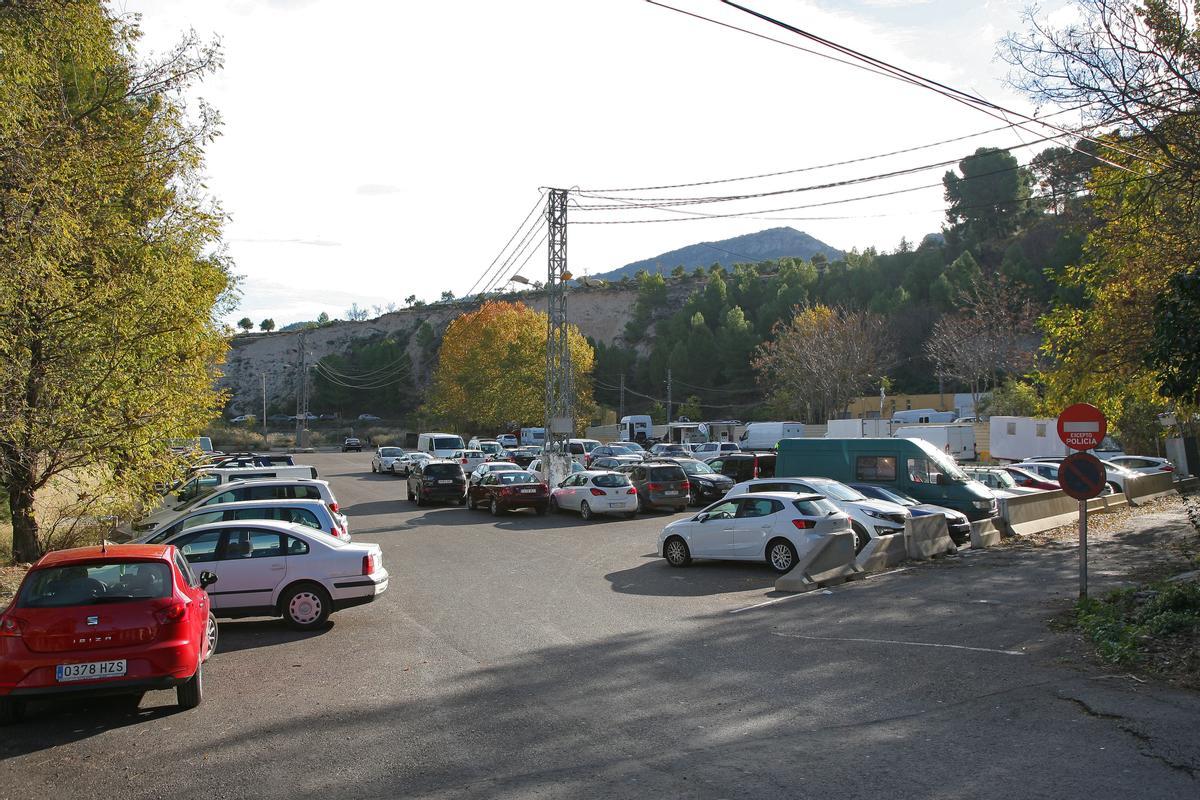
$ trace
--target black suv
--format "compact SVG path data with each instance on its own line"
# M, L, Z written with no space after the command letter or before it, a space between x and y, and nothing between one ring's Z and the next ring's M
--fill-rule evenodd
M668 507L678 512L685 511L689 500L690 486L687 475L679 464L673 461L661 460L653 460L642 463L624 465L619 471L627 474L637 491L639 511L645 512L653 508Z
M410 469L407 481L407 498L419 506L432 501L454 502L462 506L465 502L467 491L467 479L460 463L451 460L435 459L416 464Z
M361 440L355 437L350 437L345 439L342 448L342 453L352 451L361 453L363 448Z
M731 478L737 483L758 478L775 478L776 455L772 453L761 453L741 452L728 454L707 460L706 463L715 471Z
M703 461L691 458L669 458L669 460L679 464L687 475L690 486L689 495L691 505L702 506L722 499L733 486L735 482L732 478L716 471Z

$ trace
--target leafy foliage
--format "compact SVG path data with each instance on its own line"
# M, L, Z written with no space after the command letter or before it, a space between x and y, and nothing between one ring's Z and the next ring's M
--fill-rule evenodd
M443 336L428 402L428 412L454 425L457 430L502 430L513 419L526 424L545 421L545 380L547 315L519 303L494 301L454 319ZM593 349L575 327L571 326L568 333L577 420L582 428L592 413L591 379L594 357Z
M0 6L0 261L5 265L0 287L0 359L0 479L7 490L14 529L13 558L28 561L73 527L115 512L127 516L172 469L164 440L196 434L223 406L212 380L227 345L216 321L226 308L233 280L218 246L223 215L202 193L202 146L215 135L216 117L204 106L191 121L180 98L190 84L219 66L218 52L190 36L154 63L138 63L133 48L139 32L130 20L98 2L29 2ZM34 513L35 499L56 476L69 476L76 487L63 516L43 526Z

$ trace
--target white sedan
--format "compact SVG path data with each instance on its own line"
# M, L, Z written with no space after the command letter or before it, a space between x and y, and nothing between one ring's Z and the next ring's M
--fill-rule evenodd
M795 566L801 554L829 534L851 532L850 517L820 495L789 492L770 492L728 497L711 505L692 517L672 522L663 529L658 538L658 550L672 567L684 567L695 557L730 560L767 561L776 572L785 573Z
M372 460L372 473L396 473L397 463L405 454L402 448L393 446L385 446L377 448Z
M563 510L578 511L584 520L589 520L598 514L623 514L628 518L636 517L638 507L637 491L626 474L610 471L581 471L567 477L550 492L549 511L556 512Z
M185 529L163 543L176 545L195 571L209 571L219 578L209 589L213 613L219 617L281 616L293 627L306 630L323 626L331 612L370 602L387 589L389 576L382 564L382 552L378 544L348 543L303 525L267 520L243 520L215 523Z

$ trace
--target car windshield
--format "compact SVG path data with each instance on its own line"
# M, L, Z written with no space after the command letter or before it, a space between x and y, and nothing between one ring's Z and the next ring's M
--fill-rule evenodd
M594 477L592 482L598 487L613 488L627 486L631 485L628 475L617 473L606 473Z
M396 447L384 447L380 449L380 457L400 457L403 453L403 449Z
M424 468L424 474L428 476L439 478L446 478L461 477L463 473L461 467L456 464L427 464Z
M990 474L995 476L997 482L1001 488L1012 488L1017 486L1016 482L1010 473L1001 470L1001 471L992 472Z
M514 471L510 472L500 473L499 482L505 485L538 483L540 481L533 475L524 471Z
M148 562L115 562L80 564L34 570L24 583L17 601L17 608L47 608L122 602L169 597L173 590L170 565L160 561Z
M851 501L860 501L869 499L861 493L841 483L831 481L814 484L813 488L820 493L837 500L850 502Z
M439 450L454 450L463 449L464 445L461 437L455 436L453 437L436 437L434 440L434 449Z
M918 505L918 501L913 498L898 492L882 487L874 486L869 495L876 498L906 506L913 506Z
M628 455L632 454L632 450L626 447L619 445L611 445L607 447L611 455Z
M924 450L927 456L951 481L958 482L966 482L970 479L957 464L953 458L931 446Z
M692 460L681 460L679 464L686 474L690 476L697 475L707 475L718 474L709 465L703 462Z
M488 454L495 454L501 452L502 448L498 443L492 442L479 443L479 450Z

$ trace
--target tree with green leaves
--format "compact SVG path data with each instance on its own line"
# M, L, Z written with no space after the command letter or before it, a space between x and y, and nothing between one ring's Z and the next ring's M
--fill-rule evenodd
M25 0L0 5L0 148L0 358L0 478L12 515L14 560L33 561L47 548L67 542L106 515L128 516L155 495L154 484L171 476L176 464L166 448L167 438L194 436L224 405L212 382L227 347L219 320L232 306L230 265L218 254L223 214L203 193L202 148L216 133L216 116L206 106L190 115L182 100L192 83L219 67L219 52L190 35L155 61L139 61L134 50L139 33L135 22L97 0L69 2ZM53 513L38 508L38 497L54 480L72 485Z
M1002 241L1012 234L1029 217L1031 176L1008 151L985 147L978 149L959 163L961 175L949 170L943 178L947 208L947 219L952 225L951 231L968 246Z
M248 333L253 330L254 324L249 317L242 317L238 323L238 327L242 329L242 331Z
M316 320L316 325L319 327L323 327L331 324L331 320L327 312L322 311L318 316Z
M271 318L266 318L259 323L260 330L264 332L270 332L276 329L276 322Z

